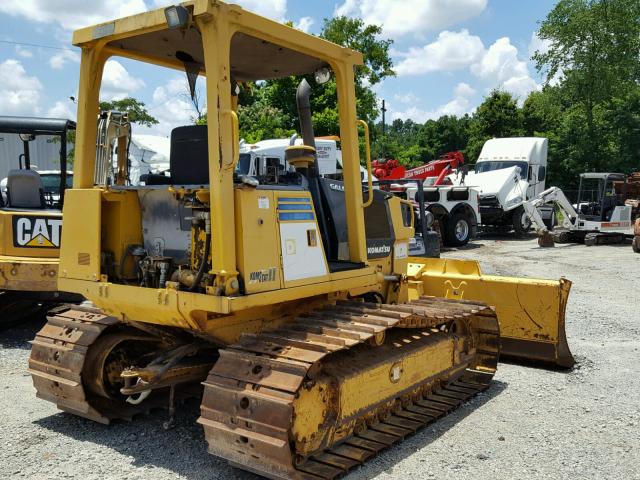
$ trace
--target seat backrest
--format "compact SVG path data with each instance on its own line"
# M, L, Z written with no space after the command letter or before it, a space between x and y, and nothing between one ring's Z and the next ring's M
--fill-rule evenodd
M179 185L203 185L209 183L207 125L193 125L174 128L171 134L170 167L171 177L171 183Z
M42 180L40 176L36 171L30 170L11 170L8 175L7 180L7 204L9 207L22 208L45 208L44 201L44 188Z

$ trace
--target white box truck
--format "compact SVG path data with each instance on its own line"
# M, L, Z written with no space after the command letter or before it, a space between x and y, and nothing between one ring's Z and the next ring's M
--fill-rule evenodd
M487 141L484 145L475 166L475 171L459 177L451 177L454 183L474 187L480 192L480 213L482 225L512 228L518 235L526 232L531 226L531 221L523 206L523 202L533 198L545 190L548 142L547 138L529 137L517 137L515 138L495 138ZM550 226L554 223L554 210L552 206L542 206L538 209L544 221Z

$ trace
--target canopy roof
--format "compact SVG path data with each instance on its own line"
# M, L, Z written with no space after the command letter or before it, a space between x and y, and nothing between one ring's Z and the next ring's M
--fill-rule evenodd
M0 116L0 133L28 134L43 135L61 135L65 134L67 130L76 128L76 123L68 119L50 118L24 117L10 116Z
M247 11L236 5L227 5L217 0L211 3L198 0L180 3L191 12L194 20L183 29L168 29L163 8L81 29L74 32L74 44L83 48L100 42L104 44L110 55L121 56L169 67L205 74L203 40L195 17L210 18L222 7L232 13L230 17L239 31L232 35L230 49L231 78L238 82L262 80L312 73L319 68L328 66L332 59L341 59L350 57L354 64L363 64L362 54Z
M623 173L606 173L588 172L580 174L580 177L584 179L608 179L624 181L626 177Z

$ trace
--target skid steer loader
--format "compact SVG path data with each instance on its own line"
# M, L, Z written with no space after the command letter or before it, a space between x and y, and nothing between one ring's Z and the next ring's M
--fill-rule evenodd
M491 384L501 347L511 354L558 363L570 363L564 335L564 312L570 283L484 276L474 262L432 261L408 257L408 242L414 233L412 204L360 183L358 124L368 137L367 124L356 120L354 69L363 62L361 54L216 0L198 0L78 30L73 40L82 50L78 116L79 126L73 189L67 191L59 277L60 287L86 296L94 305L55 312L34 340L29 365L37 395L66 411L102 423L133 416L159 405L169 405L171 425L177 397L202 394L201 418L210 452L241 468L272 478L335 478L450 411ZM171 133L170 178L147 186L108 185L94 151L100 81L105 61L113 55L185 71L193 84L197 75L205 76L209 125L178 127ZM287 160L296 169L267 184L238 174L238 83L300 75L296 99L304 144L287 149ZM344 167L344 183L326 182L318 174L309 96L333 75L335 81Z
M0 134L13 134L22 144L22 153L14 158L3 158L10 168L6 182L6 190L0 197L0 230L2 234L0 242L0 329L5 329L18 324L31 316L44 312L55 303L77 301L79 295L60 292L57 285L58 261L62 221L62 206L67 185L67 132L75 128L75 123L65 119L57 119L1 116L0 121ZM56 139L59 143L60 171L41 176L31 165L49 159L41 158L42 150L31 146L38 136Z

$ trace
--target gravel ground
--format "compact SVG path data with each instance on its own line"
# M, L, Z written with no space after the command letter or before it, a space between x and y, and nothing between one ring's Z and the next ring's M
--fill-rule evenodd
M640 377L637 373L640 362L640 255L634 255L629 246L599 246L565 245L550 249L539 249L534 238L518 241L505 238L483 238L463 250L446 252L444 257L480 259L485 273L554 278L565 276L574 282L567 313L567 337L578 364L571 372L547 371L502 363L491 388L449 416L388 451L349 475L348 479L391 478L504 479L640 479ZM0 442L0 478L64 479L256 479L253 475L232 468L207 453L202 430L196 423L198 403L189 403L179 412L177 428L167 432L162 430L163 412L106 427L57 411L52 404L36 399L27 368L29 344L43 321L35 320L22 328L0 334L0 412L2 416Z

